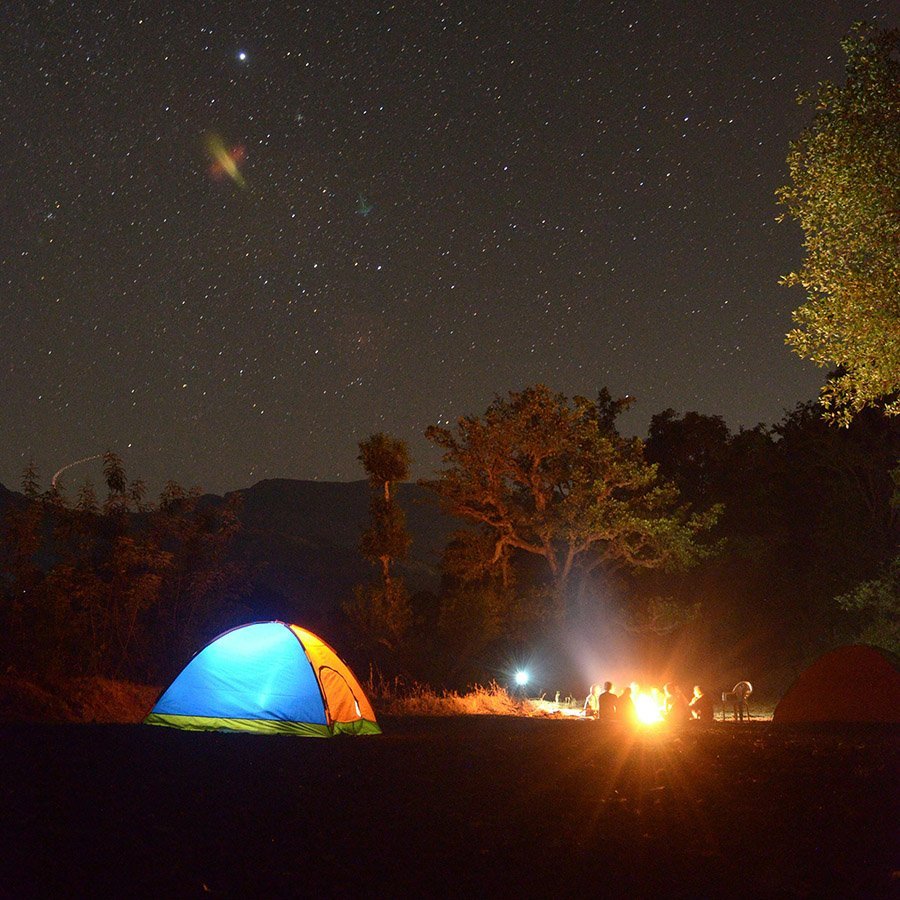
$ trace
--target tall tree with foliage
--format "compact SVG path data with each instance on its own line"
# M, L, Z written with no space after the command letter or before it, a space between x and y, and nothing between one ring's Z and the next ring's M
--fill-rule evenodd
M557 612L565 609L572 574L587 576L600 566L633 570L690 566L706 553L699 539L715 520L718 509L694 515L679 503L678 489L658 476L657 467L645 461L641 440L622 438L615 429L615 416L623 407L604 391L595 402L579 396L571 400L539 384L494 400L483 417L462 417L455 431L432 425L425 435L444 451L444 468L438 479L424 483L437 493L446 512L472 523L480 537L471 537L466 544L469 551L480 545L486 549L477 565L507 567L513 552L541 560L551 581Z
M720 416L712 416L690 411L680 417L670 408L651 417L645 449L647 459L658 464L660 473L677 484L682 496L694 505L708 505L722 479L727 462L727 449L730 436L727 425Z
M853 637L856 641L884 648L896 655L900 654L900 556L897 556L880 577L859 585L851 591L835 598L840 608L856 617L856 632Z
M360 547L364 556L380 569L380 583L357 587L352 601L345 605L345 610L358 627L372 640L395 652L402 647L412 624L412 615L409 596L403 578L395 573L396 564L405 558L412 539L406 529L405 514L396 497L398 484L409 477L410 459L406 443L382 433L377 433L359 444L359 459L368 477L371 490L369 524L362 536Z
M815 94L815 118L791 148L787 159L792 183L777 190L777 196L804 231L806 255L802 267L783 278L784 284L804 287L808 301L793 313L797 327L787 334L787 341L799 355L825 367L838 367L821 391L821 400L831 419L845 425L861 409L885 397L889 414L900 414L900 330L900 62L897 55L900 32L878 30L867 24L857 24L841 44L846 56L846 83L821 82Z

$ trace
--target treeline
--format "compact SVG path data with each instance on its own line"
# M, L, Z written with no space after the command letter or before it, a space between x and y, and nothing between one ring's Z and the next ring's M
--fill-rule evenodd
M505 675L498 662L523 658L540 646L546 654L593 641L627 642L635 664L659 673L762 674L781 687L808 659L839 643L860 639L898 651L897 507L894 481L900 448L900 423L875 409L863 410L846 429L828 423L818 403L800 404L777 424L731 432L721 417L667 410L652 417L647 441L621 436L615 422L632 400L616 400L604 389L595 400L563 397L540 385L496 399L483 416L463 417L455 429L430 428L427 436L445 452L439 477L427 482L445 511L464 523L443 553L441 590L408 596L398 576L385 576L402 562L406 547L401 512L394 503L391 476L373 477L373 509L363 551L381 567L381 577L361 588L346 609L381 667L453 683ZM409 468L406 447L386 436L377 434L359 446L367 473L373 445L404 458L397 474Z
M149 501L144 483L128 480L121 458L109 452L102 461L106 496L100 501L89 481L83 485L74 501L66 499L59 483L42 492L36 470L30 465L23 480L25 503L13 503L0 524L0 649L5 671L50 679L88 674L156 683L164 681L224 624L242 616L237 604L241 595L242 571L227 555L239 525L234 500L215 507L202 504L198 491L188 491L170 481L155 504Z
M871 408L858 414L847 429L828 424L819 404L801 404L775 425L731 431L720 417L667 410L652 417L647 440L621 435L617 420L631 402L600 391L595 399L569 398L538 384L496 399L483 414L462 417L453 429L433 427L426 434L444 453L437 476L422 483L459 526L444 550L437 590L410 592L403 573L411 541L396 487L410 477L410 457L404 442L380 433L361 443L359 459L372 487L369 520L359 550L372 565L372 579L325 616L345 642L340 648L364 671L372 660L386 676L402 675L449 687L508 676L510 665L530 657L558 658L561 680L575 674L574 648L589 646L602 663L616 645L626 646L633 667L662 674L769 675L781 685L804 661L835 644L859 639L898 651L898 510L893 479L900 454L900 421ZM253 607L254 553L240 548L239 494L213 504L171 482L153 503L141 481L129 481L120 458L106 454L102 500L88 483L69 501L57 485L43 491L33 468L25 473L24 494L0 520L0 648L4 669L45 677L101 675L161 684L210 638L226 628L270 613Z
M794 669L833 646L853 641L873 643L900 652L900 599L895 574L900 528L897 482L900 447L900 422L871 407L857 414L848 428L836 427L818 403L799 404L776 425L730 432L720 417L688 413L681 417L668 410L652 418L646 450L663 475L674 480L686 502L698 505L720 502L724 511L715 531L723 540L723 552L672 583L667 589L682 603L693 597L701 602L701 620L694 633L743 670ZM687 652L703 652L694 645Z

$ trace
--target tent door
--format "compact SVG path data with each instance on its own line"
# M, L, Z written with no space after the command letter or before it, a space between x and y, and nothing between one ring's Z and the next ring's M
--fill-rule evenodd
M337 671L331 667L323 666L319 670L319 679L326 701L330 717L333 722L348 722L355 721L361 718L360 707L353 691L346 679Z

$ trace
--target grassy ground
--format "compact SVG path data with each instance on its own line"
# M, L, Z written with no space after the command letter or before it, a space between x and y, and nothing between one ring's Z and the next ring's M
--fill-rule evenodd
M889 896L900 882L895 824L898 805L898 729L846 728L787 729L760 722L632 733L594 722L513 716L384 717L382 737L324 739L192 733L142 726L17 724L0 726L3 765L0 769L0 895L16 897L79 896L418 896L853 897Z

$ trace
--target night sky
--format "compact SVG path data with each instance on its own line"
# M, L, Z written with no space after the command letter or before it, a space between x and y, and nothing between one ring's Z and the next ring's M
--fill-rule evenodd
M823 372L791 355L782 338L803 295L776 284L801 258L801 234L794 223L778 224L774 189L786 181L786 149L812 115L794 97L823 78L842 78L841 38L857 18L895 26L900 18L891 2L803 2L461 3L60 3L19 1L3 5L0 92L0 332L3 348L0 483L16 488L30 458L45 479L71 461L112 449L156 490L167 477L221 493L270 477L358 479L357 442L379 429L408 440L421 476L438 460L421 435L426 426L484 410L493 396L540 380L567 394L595 395L600 386L639 398L623 427L643 435L651 415L667 407L723 415L731 427L776 421L787 407L814 396ZM96 463L71 470L67 485L100 478Z

